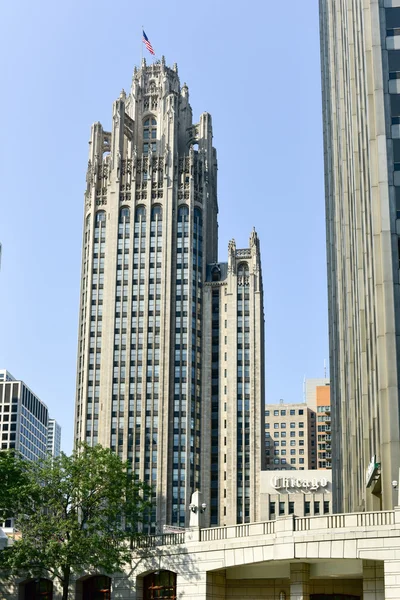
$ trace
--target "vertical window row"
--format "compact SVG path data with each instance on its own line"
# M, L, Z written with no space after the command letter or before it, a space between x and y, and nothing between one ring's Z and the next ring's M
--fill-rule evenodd
M202 213L200 209L195 208L193 218L193 231L192 248L193 252L192 261L192 294L191 298L192 336L191 377L191 411L190 452L190 464L194 466L194 470L191 474L190 486L192 490L201 489L200 468L201 444L201 383L202 361L201 355L202 339L202 276L203 254L202 250L203 246L203 228Z
M79 361L77 411L77 428L76 432L77 438L77 442L80 438L83 416L82 412L82 404L84 393L83 385L86 366L85 363L85 354L87 342L85 325L87 313L88 291L89 270L90 248L90 224L91 218L88 214L85 221L83 256L81 302L81 309L79 331Z
M211 431L211 506L210 511L211 525L217 525L219 521L219 443L220 436L219 419L219 387L220 365L219 357L220 343L220 287L216 287L212 289L212 373L211 392L212 396Z
M163 247L162 210L161 206L155 204L151 211L150 234L150 258L149 281L147 296L147 328L146 385L146 414L145 433L146 437L145 450L144 480L153 486L153 496L155 500L155 487L157 479L158 449L159 392L160 366L161 286L162 252ZM146 518L153 528L156 521L156 514L155 501Z
M247 263L239 263L237 273L237 519L238 523L250 521L250 326L249 305L250 301L249 282L249 271Z
M130 261L130 208L122 207L119 213L117 258L115 316L114 329L113 366L112 409L111 420L111 437L110 444L112 449L122 458L124 454L126 439L130 440L133 435L129 435L133 430L132 419L129 412L128 423L125 418L125 401L127 403L129 375L126 371L127 338L128 318L128 292ZM124 435L126 426L128 426L128 436ZM129 445L128 447L128 459L129 457Z
M187 507L186 502L186 472L188 460L186 455L187 439L187 418L188 400L191 392L189 384L191 379L188 373L190 362L188 355L189 300L189 207L182 206L178 209L177 222L177 248L176 271L175 322L174 400L173 459L172 506L172 523L184 527Z
M89 363L87 397L86 430L86 442L93 445L97 444L98 440L98 424L100 389L100 374L102 331L103 292L104 284L104 266L106 235L106 215L105 211L98 211L95 216L95 223L93 253L92 274L92 303L91 310Z
M131 313L131 344L130 367L129 400L129 414L132 414L133 423L132 448L133 470L139 475L141 467L141 445L145 434L146 404L143 395L143 384L145 377L143 372L144 336L145 292L146 266L145 254L146 250L146 236L147 216L145 206L137 206L135 213L133 248L132 294Z

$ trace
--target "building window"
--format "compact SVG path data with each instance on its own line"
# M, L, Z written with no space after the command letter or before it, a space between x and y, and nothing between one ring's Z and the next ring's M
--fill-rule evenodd
M34 600L52 600L53 594L53 585L52 581L45 579L36 579L29 582L24 585L24 597Z
M157 220L160 221L162 220L162 208L160 205L156 205L152 207L151 214L151 221L153 222Z
M285 513L285 502L279 502L279 515L284 515Z
M320 513L320 503L319 501L315 501L314 504L314 515L319 515Z
M275 515L275 502L270 502L269 509L270 511L270 515Z
M304 506L304 514L306 515L310 515L310 501L305 501Z
M294 502L289 502L288 509L288 513L290 514L294 514Z
M128 207L124 207L120 209L119 220L120 223L129 222L130 218L130 210Z
M274 416L279 416L279 410L274 410Z
M148 154L150 147L152 152L156 152L156 148L157 128L157 123L156 118L152 117L144 120L143 126L143 154Z
M146 220L146 210L144 206L139 206L136 208L135 217L135 222L137 223L141 221L141 222L145 222Z
M145 576L143 584L143 596L144 600L151 600L161 598L165 600L171 600L176 598L176 574L169 571L158 571Z
M324 514L328 514L330 511L330 505L329 501L325 501L324 500L323 505Z

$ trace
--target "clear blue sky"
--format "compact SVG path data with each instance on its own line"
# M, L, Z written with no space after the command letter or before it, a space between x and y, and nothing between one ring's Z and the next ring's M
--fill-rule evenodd
M181 83L188 83L195 122L202 111L211 112L219 164L219 227L220 261L226 260L228 239L235 237L238 247L245 247L253 225L261 238L266 316L266 402L301 401L303 377L323 377L323 360L328 357L323 167L318 10L317 0L274 2L267 0L240 2L227 0L127 2L110 3L103 0L70 0L66 2L18 0L2 4L0 51L2 56L0 109L1 121L1 185L0 240L4 246L0 279L0 366L24 381L48 405L50 412L62 425L63 447L68 453L72 446L83 203L90 127L95 120L110 128L112 104L123 88L129 90L133 68L140 62L142 24L159 57L164 53L168 65L177 61Z

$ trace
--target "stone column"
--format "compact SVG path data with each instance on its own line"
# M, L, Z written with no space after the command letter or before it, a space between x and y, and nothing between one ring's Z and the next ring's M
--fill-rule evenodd
M390 560L392 559L388 559L384 561L384 598L388 600L400 600L400 560L398 559ZM395 555L399 550L392 551Z
M384 565L383 561L363 560L363 600L385 600L384 579Z
M310 596L309 595L310 588L309 584L310 566L309 564L298 562L300 563L290 563L290 600L309 600Z
M180 566L177 575L177 587L176 592L177 598L183 598L193 600L207 600L207 573L199 571L198 570L196 565L191 564L189 560L185 563L184 561Z

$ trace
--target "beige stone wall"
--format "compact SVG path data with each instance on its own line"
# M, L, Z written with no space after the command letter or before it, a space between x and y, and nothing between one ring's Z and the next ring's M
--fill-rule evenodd
M398 353L399 318L395 315L400 305L395 193L394 186L391 120L385 109L390 105L389 91L397 92L397 88L389 85L384 3L377 0L346 2L338 0L320 0L321 58L323 96L329 323L333 454L332 466L337 484L335 498L337 511L391 509L398 500L390 482L398 479L400 456ZM366 488L366 471L373 455L381 465L381 482L375 487Z

